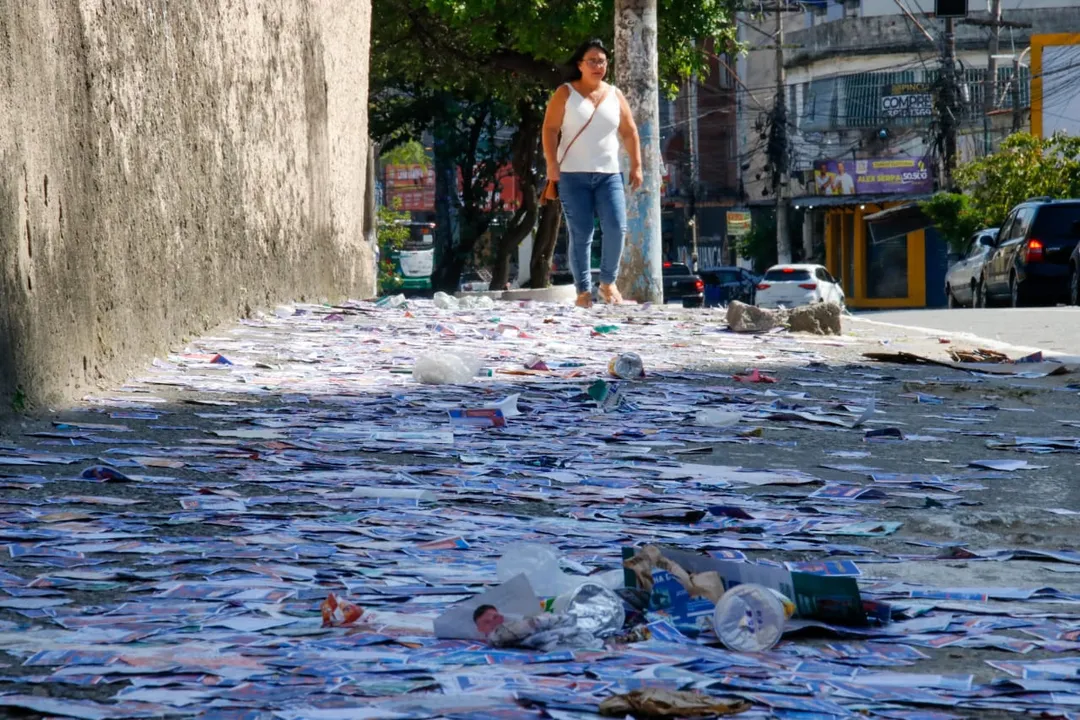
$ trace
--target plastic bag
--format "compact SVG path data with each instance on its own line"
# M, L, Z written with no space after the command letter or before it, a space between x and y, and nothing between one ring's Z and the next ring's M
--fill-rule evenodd
M468 296L458 299L460 308L463 309L492 309L496 306L494 301L490 296L482 295L477 296Z
M475 358L443 351L424 355L417 359L414 365L413 376L416 381L425 384L466 384L472 381L481 368L481 363Z
M526 576L532 588L540 595L550 597L558 596L571 591L583 582L585 578L575 578L566 574L560 569L558 557L552 549L542 544L528 543L514 543L507 546L496 565L497 576L500 582L507 582L522 573Z
M441 291L434 294L433 299L435 307L441 309L448 309L455 310L459 309L460 304L458 299Z
M492 309L495 305L494 301L491 297L484 295L469 295L459 298L452 296L442 292L436 292L433 297L434 305L440 309L456 310L477 309Z

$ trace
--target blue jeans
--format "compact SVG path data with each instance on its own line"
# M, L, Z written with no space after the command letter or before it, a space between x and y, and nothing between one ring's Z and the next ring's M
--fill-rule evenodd
M569 240L569 261L577 292L591 292L591 251L594 232L594 216L599 216L602 233L602 250L599 280L603 284L612 284L616 281L627 228L625 191L622 174L575 172L560 173L558 190L567 225Z

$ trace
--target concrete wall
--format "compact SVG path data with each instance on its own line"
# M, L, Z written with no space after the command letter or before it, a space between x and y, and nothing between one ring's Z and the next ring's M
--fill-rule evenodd
M814 25L806 28L803 15L785 15L785 43L796 46L784 53L788 87L795 86L795 105L788 108L793 123L803 110L804 90L798 86L816 79L890 69L937 68L940 63L940 46L930 42L899 10L894 0L886 0L895 12L866 12L874 0L863 0L863 16L827 20L826 14L815 15ZM750 155L751 168L743 172L744 185L752 203L772 202L761 193L770 185L762 142L754 126L765 107L772 107L775 58L773 50L759 49L772 41L747 23L740 23L740 39L747 43L749 51L739 62L740 77L753 92L739 91L739 152ZM1056 32L1080 32L1080 4L1072 0L1003 0L1007 20L1032 24L1032 29L1002 30L1000 53L1024 52L1032 34ZM852 146L862 142L864 156L887 153L875 144L876 127L818 131L791 130L790 137L794 150L793 169L808 168L813 158L827 158L849 154ZM994 117L986 128L980 121L961 126L958 146L962 162L983 154L988 143L995 145L1011 131L1011 117L1007 114ZM985 68L988 61L988 29L959 22L956 26L958 57L968 68ZM921 154L925 150L926 126L892 127L887 149L897 154ZM936 38L943 37L945 21L919 15L919 23ZM981 3L970 0L971 17L984 20L990 17ZM808 192L794 176L790 181L790 197L797 197ZM773 18L753 22L764 31L773 30ZM1062 84L1075 83L1074 76L1061 72ZM1057 115L1071 117L1068 111L1056 110ZM1002 58L999 65L1006 66L1011 62Z
M851 18L819 24L813 27L790 32L788 39L800 48L786 53L786 66L792 69L809 64L827 62L830 66L847 59L845 69L838 68L830 74L850 73L850 59L865 56L904 54L896 60L903 61L912 52L928 62L936 62L940 59L941 46L930 42L904 15L890 15ZM1031 33L1080 32L1080 7L1075 0L1070 0L1060 7L1031 8L1009 11L1002 16L1009 21L1031 24L1033 29L1002 30L1000 43L1001 53L1009 53L1014 42L1018 52L1027 47ZM980 52L985 67L989 33L988 28L956 22L955 31L958 50ZM919 22L932 36L939 39L944 36L945 20L919 16ZM977 7L978 3L970 2L972 19L989 20L989 13Z
M738 143L737 154L744 163L750 163L747 169L740 168L742 184L750 203L755 204L763 202L776 203L773 195L763 196L763 190L771 187L771 179L766 170L766 140L762 138L757 126L775 105L775 51L767 48L772 44L772 37L764 31L773 32L775 28L773 17L754 21L755 28L741 21L738 26L739 40L747 46L747 52L740 56L736 68L742 81L737 94L737 131ZM787 14L783 17L785 33L790 33L794 27L801 27L802 18L793 14Z
M0 397L20 391L37 403L78 396L103 380L116 379L185 336L284 298L336 298L373 293L372 254L362 235L367 153L367 80L371 0L0 0L0 303Z
M1002 11L1008 16L1014 11L1022 9L1028 10L1050 8L1062 8L1075 7L1077 0L1002 0ZM863 16L895 15L901 13L895 0L861 0L861 12ZM934 12L934 0L906 0L904 4L913 14L920 15ZM974 15L980 11L987 11L988 4L978 0L969 0L968 6L970 14Z

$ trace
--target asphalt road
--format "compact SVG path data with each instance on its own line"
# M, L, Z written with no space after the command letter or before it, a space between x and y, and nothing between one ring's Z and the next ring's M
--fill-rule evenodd
M863 319L904 326L931 329L945 333L965 333L1003 343L1080 356L1080 308L1074 307L998 309L912 310L869 312L861 312L856 315Z

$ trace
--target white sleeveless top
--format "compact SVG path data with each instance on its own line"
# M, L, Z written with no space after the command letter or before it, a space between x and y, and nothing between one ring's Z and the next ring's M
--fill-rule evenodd
M610 86L591 123L567 152L567 146L593 114L594 106L588 99L579 93L568 83L570 93L566 105L561 131L558 157L563 158L560 167L560 172L585 172L615 174L620 172L618 130L620 122L620 105L615 87Z

